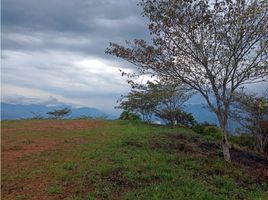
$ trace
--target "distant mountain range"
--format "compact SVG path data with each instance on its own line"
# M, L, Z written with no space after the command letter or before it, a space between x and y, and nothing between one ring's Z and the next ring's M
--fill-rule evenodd
M47 112L54 111L55 109L66 108L70 108L71 110L71 114L67 117L70 118L76 118L82 116L82 115L94 117L102 117L104 116L108 118L106 119L115 119L116 117L112 115L106 113L95 108L81 107L83 108L75 108L68 105L51 106L41 105L34 104L28 105L15 104L1 103L1 120L8 120L25 119L32 118L36 115L39 115L43 117L48 117Z
M67 118L77 118L83 115L86 116L97 117L101 117L105 116L109 119L115 119L119 117L119 116L109 114L103 111L101 111L95 108L84 107L80 108L75 108L69 105L50 106L33 104L28 105L1 103L1 120L9 120L24 119L33 118L35 114L45 117L50 117L45 113L61 108L66 108L66 107L71 109L71 114ZM201 104L185 104L185 111L191 113L199 123L207 122L218 125L217 119L214 113L211 112ZM238 126L235 122L229 122L229 130L234 131Z

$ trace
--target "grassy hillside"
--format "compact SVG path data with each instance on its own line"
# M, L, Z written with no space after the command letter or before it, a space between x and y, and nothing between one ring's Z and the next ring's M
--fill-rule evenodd
M234 161L229 165L222 160L219 144L212 141L211 137L202 137L187 129L172 129L165 127L134 122L121 121L57 120L23 120L19 121L2 121L2 199L9 200L44 199L66 199L70 200L91 199L166 199L195 200L202 199L206 200L213 199L268 199L267 167L268 161L263 157L236 149L231 150Z

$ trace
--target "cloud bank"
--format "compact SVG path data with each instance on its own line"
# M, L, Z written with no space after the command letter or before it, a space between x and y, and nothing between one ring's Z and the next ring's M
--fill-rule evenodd
M140 16L141 11L137 5L137 1L133 0L75 0L48 0L44 1L34 0L20 1L22 0L2 0L2 7L2 101L10 103L46 103L54 99L55 102L61 102L75 105L76 106L85 106L94 107L105 110L112 111L120 95L126 93L129 89L124 80L120 75L119 68L123 67L127 68L132 67L127 63L114 58L104 53L110 42L115 42L123 44L125 40L131 40L135 38L145 38L149 35L147 31L146 20Z

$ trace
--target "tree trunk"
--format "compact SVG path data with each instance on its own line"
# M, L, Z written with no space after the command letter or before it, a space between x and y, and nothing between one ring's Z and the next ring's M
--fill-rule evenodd
M218 117L220 123L220 127L222 136L222 147L224 159L225 161L229 162L231 161L229 147L228 139L227 134L227 130L226 132L227 126L227 115L225 115L224 118L220 117Z
M177 120L173 118L172 123L172 127L175 128L176 128L177 124Z
M226 131L222 133L223 137L222 142L222 147L224 159L225 161L230 162L231 160L230 156L229 145Z

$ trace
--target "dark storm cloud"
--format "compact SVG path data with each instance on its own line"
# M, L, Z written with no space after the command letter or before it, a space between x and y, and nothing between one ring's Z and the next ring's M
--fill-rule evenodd
M147 34L145 20L140 16L141 10L138 8L136 0L90 0L48 0L44 1L36 0L29 0L25 1L17 0L3 0L2 5L2 15L3 49L14 49L35 50L56 49L68 51L80 51L87 54L92 54L100 56L104 56L104 51L110 41L122 42L127 39L140 38L144 38Z

